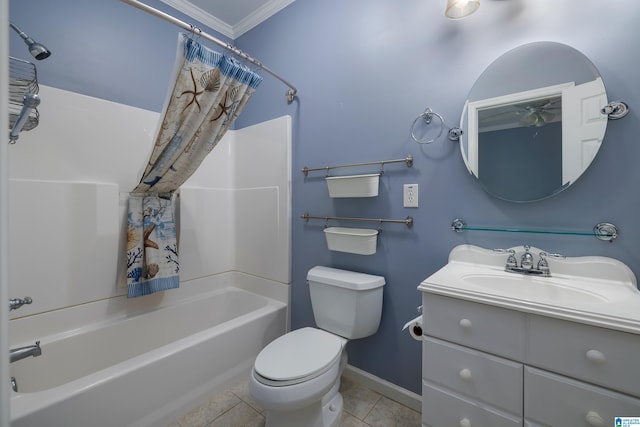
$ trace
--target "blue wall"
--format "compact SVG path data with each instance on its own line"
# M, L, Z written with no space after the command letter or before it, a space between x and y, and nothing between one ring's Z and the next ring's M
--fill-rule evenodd
M237 40L238 45L299 87L299 98L289 106L284 99L286 87L268 75L236 124L242 127L286 114L293 115L293 260L292 320L294 328L314 324L305 277L313 265L328 265L386 276L382 323L377 335L350 343L350 363L419 394L420 390L420 344L399 331L404 322L415 316L421 298L415 286L445 263L450 250L458 244L469 243L487 247L509 247L525 243L570 256L600 255L618 258L640 275L640 226L638 222L640 170L635 164L640 158L639 132L640 87L637 83L640 55L636 41L640 39L640 3L635 0L583 0L577 8L575 2L508 0L484 0L477 13L461 21L449 21L443 15L445 0L299 0ZM488 196L467 173L457 145L443 137L429 145L416 145L409 136L410 123L428 106L443 115L450 127L458 122L467 93L478 76L495 58L518 45L543 40L565 43L583 52L600 69L610 100L621 99L631 105L631 113L621 121L610 122L602 149L589 170L568 190L548 200L529 204L513 204ZM177 28L116 1L70 1L24 0L11 3L11 19L53 50L55 55L37 66L42 83L158 111L165 97L175 51ZM305 223L298 216L306 211L316 215L403 218L410 214L416 220L412 230L397 224L384 224L376 255L364 256L327 251L321 221ZM379 197L359 200L329 199L321 172L304 177L299 168L402 158L409 154L416 160L412 169L399 164L385 167ZM612 244L594 238L478 232L453 233L450 228L452 218L462 217L471 225L589 230L600 221L614 222L621 230L621 236ZM420 184L420 208L402 208L402 186L405 182ZM25 58L26 51L13 34L11 52ZM172 10L156 0L147 3L162 10ZM364 167L347 173L373 171ZM527 176L513 177L526 183Z
M269 82L261 88L238 121L239 127L284 114L294 114L293 173L293 327L314 324L304 275L312 266L320 264L384 275L387 279L382 322L378 335L350 343L350 363L412 391L420 393L420 344L399 331L405 321L414 316L420 300L417 284L446 263L449 251L458 244L469 243L487 247L509 247L525 243L569 255L603 255L620 259L640 275L640 226L638 222L640 170L635 163L640 159L639 130L640 87L637 83L640 55L638 51L640 2L629 0L565 2L550 0L484 0L476 14L457 22L444 18L444 0L350 0L299 0L238 40L238 44L299 86L299 100L292 107L283 101L284 86ZM466 96L478 76L497 57L518 45L545 40L565 43L583 52L600 70L611 100L624 99L633 111L621 121L610 122L602 150L589 170L569 189L551 199L531 204L512 204L487 195L467 172L457 145L444 137L429 145L417 146L408 135L411 122L428 106L444 116L450 127L458 123ZM298 216L305 211L319 215L401 218L415 216L415 226L410 230L402 225L384 225L376 255L364 256L327 251L320 221L305 223ZM350 200L329 199L321 172L305 179L299 168L400 158L412 153L415 167L387 166L381 181L380 197L372 199ZM589 237L548 236L470 232L455 234L450 229L452 218L463 217L471 225L589 230L598 222L611 221L621 229L621 236L612 244ZM402 208L403 183L419 183L419 209ZM516 176L512 178L527 183L528 176Z
M116 0L12 0L10 4L10 20L35 40L43 44L53 52L47 60L35 61L30 55L24 43L16 33L11 30L10 39L10 52L12 56L36 62L39 82L45 85L154 111L161 111L171 82L179 31L183 31L174 25ZM149 0L144 3L169 14L183 21L190 23L195 21L158 0ZM202 25L197 26L225 42L230 40Z

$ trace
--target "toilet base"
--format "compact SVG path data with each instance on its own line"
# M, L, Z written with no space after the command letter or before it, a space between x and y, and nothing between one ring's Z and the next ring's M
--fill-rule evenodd
M338 425L343 407L343 400L342 396L339 392L335 392L329 399L330 392L323 399L308 406L294 411L276 411L268 410L267 414L265 427L333 427Z
M339 423L343 408L343 397L339 392L341 381L341 377L347 363L347 354L345 350L341 357L337 379L319 401L314 402L310 405L291 411L292 410L283 411L267 410L266 422L265 427L335 427Z

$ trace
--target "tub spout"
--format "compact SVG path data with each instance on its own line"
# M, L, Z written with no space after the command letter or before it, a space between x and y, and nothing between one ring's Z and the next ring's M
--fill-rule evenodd
M40 341L38 341L33 345L12 349L10 351L10 363L32 356L35 357L41 356L42 352L40 345Z

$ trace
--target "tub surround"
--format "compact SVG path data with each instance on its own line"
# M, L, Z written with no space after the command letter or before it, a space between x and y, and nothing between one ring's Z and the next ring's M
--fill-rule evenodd
M43 356L19 361L11 365L20 392L11 394L12 425L46 425L57 419L60 425L116 425L149 426L196 405L203 395L219 390L247 375L259 349L289 329L290 261L290 168L291 118L283 117L243 129L229 131L196 172L182 187L177 215L181 261L181 288L142 298L126 300L125 279L126 206L129 192L136 185L151 147L160 114L41 85L40 95L48 100L40 107L41 121L39 127L21 136L19 145L12 146L10 172L10 260L12 264L9 290L12 297L30 296L34 302L10 313L9 345L12 349L41 340ZM209 318L206 310L175 316L172 311L211 296L209 307L229 317ZM245 313L252 303L241 304L236 314L226 312L240 298L268 302ZM163 331L144 348L137 346L140 337L153 333L158 324ZM204 330L181 329L180 321L192 317L191 324ZM133 398L140 409L129 408ZM181 373L179 366L193 367ZM41 372L37 379L29 373Z
M138 181L152 144L160 114L41 85L39 94L48 101L40 107L41 121L37 128L21 136L20 144L12 146L10 170L10 277L9 292L12 297L30 296L34 303L11 312L12 319L64 308L125 294L125 277L126 208L129 192ZM262 124L229 132L184 186L178 214L182 281L230 271L239 271L287 284L290 283L289 244L290 117L282 117ZM274 248L265 259L263 248Z

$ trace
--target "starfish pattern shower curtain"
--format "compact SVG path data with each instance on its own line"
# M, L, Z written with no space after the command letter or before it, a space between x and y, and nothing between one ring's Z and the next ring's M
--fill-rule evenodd
M217 144L240 113L263 79L255 73L232 58L209 49L187 35L180 33L176 61L175 82L167 100L163 118L155 140L155 145L141 180L129 197L127 240L127 275L128 297L135 297L179 287L179 270L178 247L173 212L174 193L196 170L206 156Z

